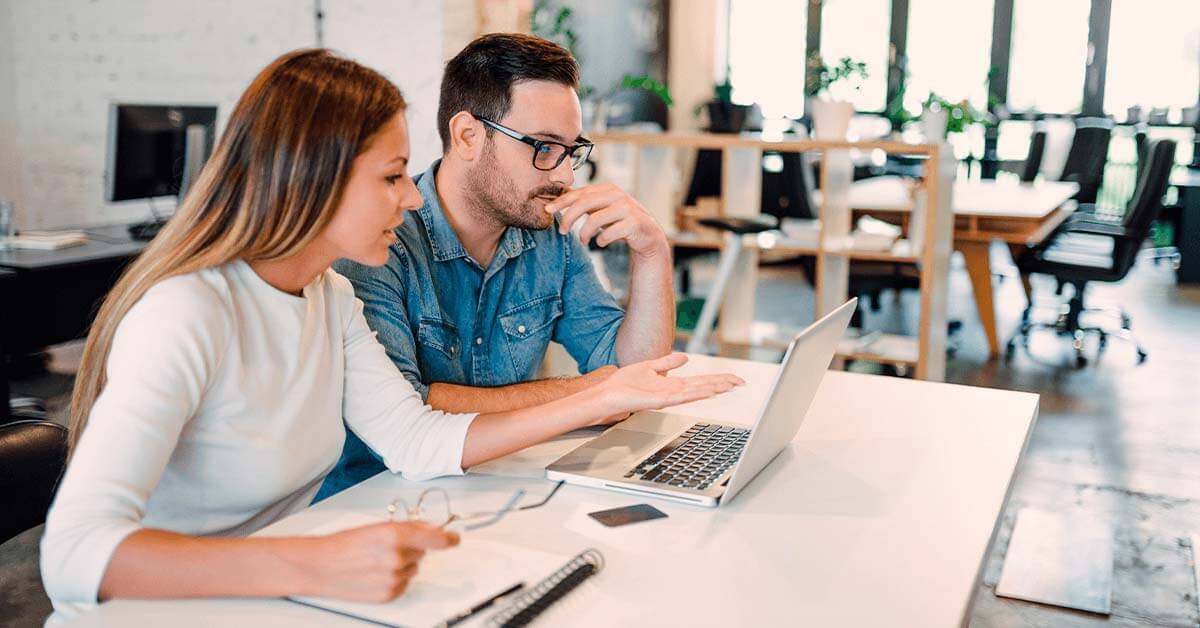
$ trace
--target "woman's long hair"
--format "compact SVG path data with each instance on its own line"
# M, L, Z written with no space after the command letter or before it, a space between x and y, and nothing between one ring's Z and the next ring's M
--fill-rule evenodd
M106 366L117 325L152 286L165 279L238 260L254 261L286 258L298 253L326 227L338 205L354 160L383 125L406 107L399 89L377 72L321 48L293 51L275 60L256 77L239 100L213 154L172 219L123 274L101 306L89 333L74 387L70 413L69 447L73 453L95 402L106 384Z

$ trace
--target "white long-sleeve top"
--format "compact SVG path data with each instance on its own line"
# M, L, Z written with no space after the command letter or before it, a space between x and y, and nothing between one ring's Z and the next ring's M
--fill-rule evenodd
M49 513L42 543L41 562L44 585L61 619L95 603L101 578L118 543L141 527L161 529L192 535L243 536L310 504L323 479L338 460L344 443L343 421L382 457L390 470L417 479L462 473L461 458L466 432L475 415L447 414L430 409L395 367L367 325L348 280L328 269L295 297L271 287L243 261L164 280L150 289L119 324L107 363L107 383L97 399Z

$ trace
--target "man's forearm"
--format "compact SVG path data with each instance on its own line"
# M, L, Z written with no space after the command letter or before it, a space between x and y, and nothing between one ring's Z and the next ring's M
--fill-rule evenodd
M652 256L641 256L631 252L630 297L626 315L617 334L617 355L619 364L623 365L663 356L671 351L675 330L675 301L670 247L664 243L664 248Z
M544 379L497 387L476 387L446 383L431 384L427 401L433 409L456 413L469 412L487 413L512 411L551 402L588 388L602 381L616 368L609 365L582 376Z

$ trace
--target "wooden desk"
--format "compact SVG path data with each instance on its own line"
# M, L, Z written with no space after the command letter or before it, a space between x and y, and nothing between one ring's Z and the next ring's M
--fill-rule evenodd
M495 525L467 534L569 556L588 546L599 548L607 558L606 570L556 605L535 626L919 626L926 628L965 626L1015 469L1038 411L1037 395L829 371L795 441L725 508L709 509L567 485L540 509L512 513ZM69 624L82 627L363 626L352 620L279 600L150 602L123 600L107 603ZM378 514L397 495L413 495L429 484L446 488L456 506L468 511L489 509L520 487L539 500L552 486L544 479L471 475L417 485L385 473L267 528L264 535L304 534L351 510ZM748 422L765 397L776 365L697 356L684 372L724 369L741 374L751 384L724 397L691 404L678 410L699 417ZM585 513L648 501L669 515L667 519L607 530Z
M1025 246L1039 244L1075 210L1068 202L1079 189L1077 184L1066 182L1039 182L1031 185L1005 181L985 180L955 180L952 198L955 249L962 253L974 292L978 312L987 337L991 357L998 355L999 345L995 319L989 250L990 243L997 240L1007 243L1014 255ZM850 205L857 213L908 213L911 209L905 182L902 178L889 176L862 180L852 184L850 190Z

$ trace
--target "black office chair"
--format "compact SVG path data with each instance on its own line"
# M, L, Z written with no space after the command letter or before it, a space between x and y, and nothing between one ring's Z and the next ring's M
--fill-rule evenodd
M0 425L0 543L44 522L49 506L65 465L67 449L67 430L57 423L37 420L23 420Z
M1076 127L1064 166L1058 180L1079 183L1080 189L1074 198L1081 204L1094 204L1103 181L1104 172L1113 125L1112 121L1106 118L1078 118L1075 122Z
M1111 336L1131 341L1135 345L1139 364L1145 361L1147 354L1131 335L1131 322L1127 314L1120 312L1121 327L1112 332L1100 326L1086 326L1080 320L1083 313L1099 311L1085 306L1085 291L1089 281L1116 282L1124 279L1134 264L1155 220L1160 214L1174 158L1175 144L1172 140L1150 141L1147 147L1148 160L1126 209L1124 220L1119 223L1084 221L1070 224L1057 231L1041 245L1026 250L1016 261L1022 274L1039 273L1053 276L1057 282L1057 295L1067 284L1073 288L1073 295L1053 322L1033 321L1032 301L1023 314L1020 328L1007 344L1006 358L1011 358L1019 341L1028 351L1028 337L1035 329L1049 329L1073 339L1077 367L1088 363L1083 351L1086 334L1096 334L1101 352Z
M1036 130L1031 136L1029 149L1020 176L1020 180L1025 183L1029 183L1034 182L1040 170L1045 151L1047 134L1044 130Z

